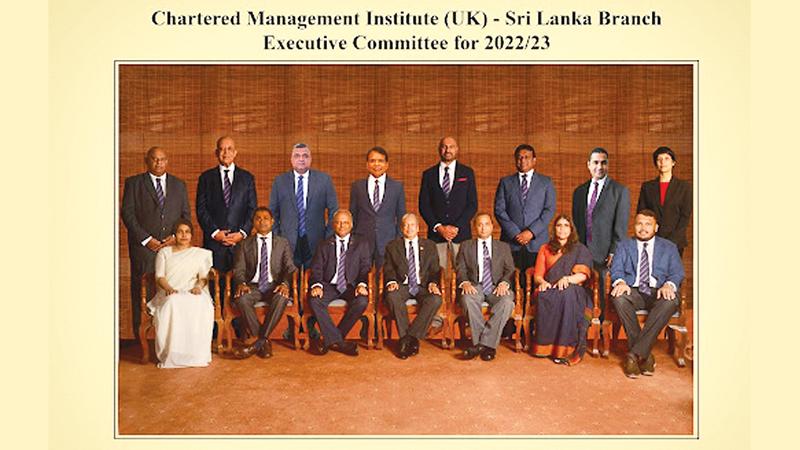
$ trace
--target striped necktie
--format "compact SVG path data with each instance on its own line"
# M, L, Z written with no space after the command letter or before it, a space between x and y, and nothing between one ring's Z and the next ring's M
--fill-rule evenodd
M230 206L231 196L231 184L230 179L228 175L229 173L229 169L223 170L224 174L223 176L224 180L223 187L223 194L226 208Z
M407 258L408 262L408 284L409 294L416 295L419 289L419 284L417 276L417 272L415 256L414 251L413 242L409 241L408 248Z
M596 181L594 181L592 194L586 210L586 242L591 244L592 238L592 223L593 211L595 207L597 202L598 196L599 183Z
M373 195L372 204L373 202L373 209L377 212L381 206L380 201L380 188L379 181L377 178L375 181Z
M442 189L444 193L445 197L450 197L449 196L451 189L451 185L449 171L449 166L445 166L444 171L444 173L442 183Z
M524 204L527 198L528 192L529 187L527 177L527 173L523 174L522 173L522 178L520 188L521 196L523 204Z
M165 197L160 178L155 178L156 184L156 189L155 187L157 199L160 209L164 208L165 201Z
M339 293L343 293L346 289L347 285L345 270L345 264L346 248L344 239L340 239L340 250L337 263L337 289Z
M491 259L487 243L484 239L483 244L483 270L481 282L483 289L484 294L490 294L493 289L492 277L491 272Z
M298 237L302 237L306 235L306 210L304 198L304 193L303 176L299 175L297 180L296 199L296 205L298 213Z
M260 237L262 243L260 249L259 277L258 284L258 289L262 294L266 293L269 287L269 250L267 244L267 237Z
M639 266L639 291L647 295L651 295L650 280L650 276L649 259L647 251L647 247L648 243L646 241L643 245L643 249L641 253L640 261Z

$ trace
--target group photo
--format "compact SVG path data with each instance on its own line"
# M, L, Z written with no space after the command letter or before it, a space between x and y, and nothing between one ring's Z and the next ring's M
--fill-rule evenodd
M115 375L115 437L238 436L291 437L448 436L654 436L690 438L697 435L696 263L697 65L693 62L588 64L192 64L116 62L117 252Z

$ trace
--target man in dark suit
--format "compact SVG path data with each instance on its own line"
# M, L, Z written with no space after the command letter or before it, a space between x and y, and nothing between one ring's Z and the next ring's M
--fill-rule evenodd
M369 242L352 234L352 214L346 210L339 210L334 214L333 223L334 236L325 240L319 244L311 263L311 294L310 305L319 324L324 338L324 344L317 338L313 339L312 349L318 354L325 354L329 349L353 356L359 355L357 345L344 339L357 320L361 317L368 304L368 277L371 264L371 256ZM336 299L342 299L348 303L347 311L338 326L334 325L327 308L329 303Z
M297 267L308 267L319 241L332 234L330 224L333 214L339 208L335 189L330 176L326 173L311 169L312 158L310 149L306 144L298 143L293 146L291 157L292 170L279 175L273 182L270 194L270 208L273 212L275 221L274 228L277 234L286 238L294 252L294 262ZM328 219L326 225L326 209Z
M242 359L257 354L264 359L272 356L272 347L268 337L278 323L289 301L289 286L292 274L296 269L292 261L292 252L287 240L272 233L273 219L272 212L264 206L256 208L253 218L253 222L256 233L245 238L236 250L233 267L234 279L237 285L234 302L245 319L250 337L249 344L236 355ZM254 306L262 301L269 305L263 324L259 324Z
M512 278L515 270L510 248L507 243L492 239L493 223L489 213L478 213L473 220L477 238L465 241L461 244L456 261L457 285L461 292L461 301L464 309L467 313L472 334L472 345L463 352L463 359L473 359L479 355L483 361L490 361L496 358L496 349L499 344L502 330L514 307L514 293L511 288ZM492 314L488 321L484 321L482 310L483 301L490 305Z
M241 242L251 231L253 214L257 204L255 183L251 173L235 165L234 161L237 153L233 139L227 135L217 140L215 152L220 165L203 172L198 181L196 196L196 214L203 232L203 247L213 251L213 267L222 272L227 272L232 266L235 246ZM224 291L223 282L219 288Z
M606 292L605 275L612 262L617 243L626 238L630 208L629 189L608 177L608 151L599 147L592 150L586 163L592 178L576 188L573 194L572 205L573 219L581 242L587 246L592 254L595 268L600 272L599 284L600 292ZM602 308L605 308L605 296L601 296Z
M440 140L438 150L441 162L423 172L418 201L420 212L428 227L427 238L437 243L450 241L454 243L459 243L470 238L470 222L477 210L477 192L474 172L470 167L457 163L457 158L459 147L455 139L451 137L445 137Z
M164 150L158 147L151 147L143 158L148 171L143 173L127 178L124 186L121 215L128 232L128 247L130 262L132 314L134 335L138 339L141 320L140 302L141 282L142 275L154 271L155 254L163 247L174 244L175 237L172 233L173 224L179 219L191 220L187 191L183 181L166 173L168 159Z
M653 154L653 162L659 173L657 178L643 183L641 187L637 207L637 212L646 209L654 211L659 224L657 235L671 241L676 245L681 256L688 243L686 235L687 226L689 225L693 206L691 187L689 183L673 176L673 169L677 162L674 152L668 147L663 146L656 149Z
M518 173L501 178L496 191L494 209L495 215L501 227L501 240L510 244L516 267L523 273L530 267L534 265L539 248L549 241L548 227L555 213L556 203L556 195L551 178L535 172L536 156L534 148L527 144L521 144L515 148L514 156Z
M418 238L419 224L416 214L408 213L402 217L402 237L392 241L387 245L385 263L383 267L386 290L385 300L396 322L400 338L397 357L405 359L419 352L419 340L424 338L442 302L441 292L437 282L440 268L438 253L434 241ZM415 299L419 305L417 316L410 326L406 303L408 299Z
M377 267L382 266L386 243L400 236L400 224L402 216L406 213L404 188L402 183L390 178L386 175L389 165L389 159L387 151L381 147L377 146L367 151L367 169L370 175L365 179L357 180L352 183L350 194L350 211L352 212L354 229L352 234L368 241Z
M622 322L628 339L628 351L623 367L625 375L635 379L639 374L652 375L655 369L655 360L651 352L652 347L658 335L679 307L678 289L684 278L684 270L676 246L668 240L655 236L658 226L655 212L648 210L642 210L635 217L635 239L627 239L619 243L611 268L612 292L613 303ZM644 309L649 311L644 327L640 329L636 311Z

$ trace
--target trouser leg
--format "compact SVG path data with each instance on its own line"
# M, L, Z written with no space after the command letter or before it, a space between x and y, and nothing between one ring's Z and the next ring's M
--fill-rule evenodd
M397 324L398 334L400 339L408 334L409 324L409 320L406 305L406 301L409 297L408 288L404 285L400 285L397 290L389 292L390 291L385 291L385 299L393 317Z
M418 293L417 298L418 304L417 315L410 327L408 334L420 340L424 339L434 317L442 304L442 300L441 296L432 294L426 291L423 293Z
M289 301L289 299L281 294L275 293L270 300L267 315L264 322L259 329L259 337L268 339L271 333L277 325L280 320Z
M627 335L629 351L632 351L634 346L638 340L641 331L635 311L645 308L645 303L639 291L635 288L631 288L631 293L618 296L612 299L613 303Z
M482 303L485 295L479 290L476 294L462 294L461 299L463 309L466 310L472 334L472 345L478 345L485 326L482 310Z
M667 324L672 316L678 308L678 300L659 300L653 298L646 321L636 341L631 347L631 351L642 358L647 358L658 335Z
M356 296L354 291L350 292L345 291L346 295L351 298L346 298L348 305L344 316L338 325L338 329L342 337L346 337L348 333L363 314L368 304L368 300L366 296Z
M339 330L333 322L328 311L328 304L339 296L334 287L326 283L323 287L323 296L320 298L316 297L312 297L309 302L317 321L320 326L321 331L327 345L331 345L342 341L342 335Z
M504 296L497 296L492 294L486 295L486 301L491 305L491 314L490 318L486 324L480 337L480 343L487 347L496 348L499 344L503 327L510 315L514 307L513 294L510 293Z
M250 336L256 337L258 334L260 325L257 316L254 305L262 299L262 293L256 289L251 288L250 292L242 295L233 301L244 319Z

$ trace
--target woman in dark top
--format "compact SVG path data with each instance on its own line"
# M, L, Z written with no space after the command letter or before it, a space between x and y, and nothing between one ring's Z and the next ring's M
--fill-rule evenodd
M668 147L661 146L653 152L653 162L658 171L658 177L642 184L640 191L637 208L637 212L647 209L654 211L657 215L658 227L657 235L675 243L681 255L687 244L686 230L690 222L692 210L692 193L690 184L686 181L678 179L673 176L673 170L677 162L674 152Z

